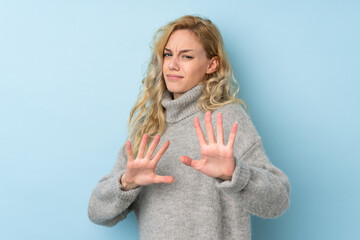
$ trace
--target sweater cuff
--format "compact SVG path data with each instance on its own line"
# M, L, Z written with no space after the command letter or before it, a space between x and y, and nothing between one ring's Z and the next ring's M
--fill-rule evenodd
M240 192L248 183L250 179L250 168L244 163L236 161L236 165L231 180L223 181L225 180L217 179L216 182L216 187L220 188L222 190L229 192Z
M120 180L125 171L124 171L120 173L119 177L117 177L113 178L112 187L113 191L115 195L119 195L120 198L126 200L133 200L137 197L140 192L142 187L140 186L136 188L132 189L126 191L122 190L122 186L120 182Z

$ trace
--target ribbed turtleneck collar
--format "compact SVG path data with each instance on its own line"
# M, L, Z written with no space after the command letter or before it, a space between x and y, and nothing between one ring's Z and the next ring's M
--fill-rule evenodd
M166 90L163 95L162 101L162 105L165 109L165 118L166 122L173 123L177 122L194 113L198 111L197 102L202 93L202 85L198 85L186 92L176 99L172 100L170 93Z

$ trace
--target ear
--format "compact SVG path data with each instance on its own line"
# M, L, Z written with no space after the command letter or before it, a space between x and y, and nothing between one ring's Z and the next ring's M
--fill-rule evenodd
M208 65L206 72L206 74L210 74L215 72L218 69L219 65L219 58L220 57L216 56L212 58L211 58Z

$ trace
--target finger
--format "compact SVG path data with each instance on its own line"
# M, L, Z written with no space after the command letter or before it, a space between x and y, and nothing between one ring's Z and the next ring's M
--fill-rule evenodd
M160 136L158 135L156 135L149 148L145 156L145 158L150 159L151 159L152 156L159 142L160 138Z
M200 125L199 119L196 116L194 119L194 125L197 137L200 144L201 145L207 145L207 142Z
M217 143L224 144L223 133L223 126L222 117L222 113L218 113L217 116Z
M156 165L160 159L167 149L170 143L169 141L166 141L163 145L154 156L152 160L155 161Z
M154 179L154 183L170 183L174 182L174 178L170 176L164 176L156 175Z
M229 137L228 141L227 146L233 147L235 140L236 135L238 127L238 123L236 122L235 122L232 127Z
M147 141L148 135L146 134L144 134L142 138L141 143L139 147L139 152L138 150L137 158L138 158L142 159L144 154L147 143Z
M210 145L211 144L216 143L215 136L214 137L214 132L211 120L211 112L209 111L207 111L205 115L205 123L207 134L208 140Z
M181 162L186 165L192 167L197 170L200 171L201 166L200 161L194 160L191 158L187 156L181 156L180 159Z
M191 166L191 161L193 160L189 157L185 156L181 156L180 159L180 161L184 164L188 166Z
M128 161L132 161L134 160L133 157L133 153L131 147L131 143L132 142L128 141L126 143L127 157Z

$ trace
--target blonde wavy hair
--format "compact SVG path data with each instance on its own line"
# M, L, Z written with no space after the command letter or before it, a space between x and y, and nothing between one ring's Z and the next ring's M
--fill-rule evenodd
M240 103L246 108L245 102L237 97L239 86L234 77L230 63L226 55L222 38L220 33L216 26L208 19L190 15L186 15L169 23L157 31L154 35L152 49L152 56L147 68L146 74L142 81L142 86L137 99L130 113L128 126L130 130L130 139L133 143L133 152L137 153L142 137L146 132L151 140L157 134L162 135L166 125L163 108L161 102L163 94L166 88L162 70L164 49L170 36L174 31L182 29L191 30L202 44L207 54L208 59L217 56L219 60L219 65L216 71L210 74L206 74L202 82L202 94L197 103L199 108L203 111L213 111L220 107L230 103Z

